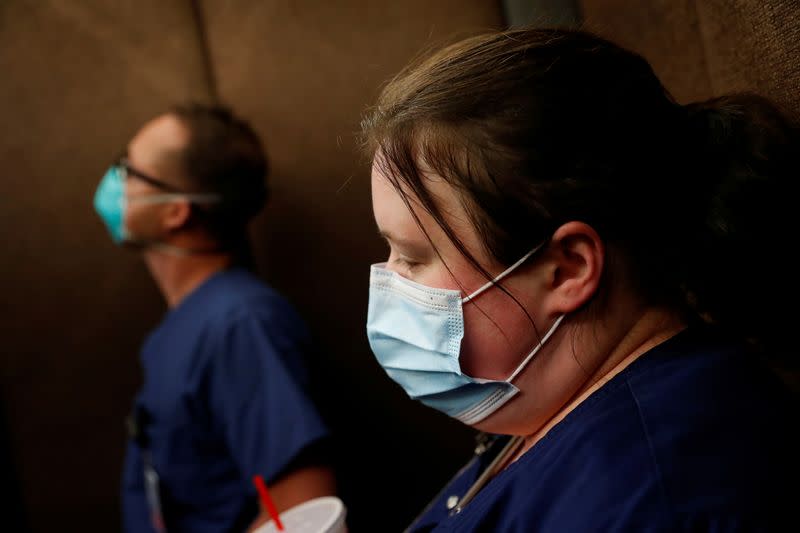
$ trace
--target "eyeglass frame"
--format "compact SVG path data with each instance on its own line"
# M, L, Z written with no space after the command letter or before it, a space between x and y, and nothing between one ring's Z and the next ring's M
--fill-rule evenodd
M130 164L126 156L123 155L117 159L114 165L125 172L123 179L127 179L128 176L133 176L149 184L169 192L176 193L186 193L186 191L171 185L161 180L144 173L132 166Z

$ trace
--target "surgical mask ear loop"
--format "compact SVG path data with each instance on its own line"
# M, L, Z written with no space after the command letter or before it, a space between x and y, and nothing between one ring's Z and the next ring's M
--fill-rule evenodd
M545 241L531 250L516 262L510 266L495 278L485 284L473 293L462 299L462 304L472 300L487 290L506 277L545 245ZM525 358L505 381L506 383L510 383L527 365L554 333L557 329L566 315L562 315L556 319L553 325L540 341Z
M484 292L506 277L512 272L526 261L530 257L544 246L543 242L527 253L520 259L492 280L489 281L481 287L471 294L462 299L462 304L471 301Z
M516 377L527 365L554 333L557 329L566 315L561 315L556 320L551 328L514 371L505 381L510 384Z

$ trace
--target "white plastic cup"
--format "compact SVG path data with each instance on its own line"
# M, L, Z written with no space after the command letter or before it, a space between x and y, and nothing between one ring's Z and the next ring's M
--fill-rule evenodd
M344 504L339 498L332 496L326 496L309 500L284 511L280 515L280 519L284 528L284 533L347 533L345 520L346 516L346 510ZM274 521L270 520L258 528L254 533L280 533Z

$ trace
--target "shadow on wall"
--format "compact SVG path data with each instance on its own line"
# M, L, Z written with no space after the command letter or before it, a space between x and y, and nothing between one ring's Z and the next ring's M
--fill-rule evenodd
M9 429L6 417L5 404L0 404L0 472L2 472L0 480L0 498L4 503L4 529L11 531L23 533L30 530L26 519L24 505L21 497L17 469L11 450Z

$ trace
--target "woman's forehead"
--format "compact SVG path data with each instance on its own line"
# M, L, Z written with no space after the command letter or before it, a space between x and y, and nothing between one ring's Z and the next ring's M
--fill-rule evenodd
M373 208L376 221L380 232L392 237L427 241L426 232L440 252L455 247L444 230L426 209L422 201L402 178L388 177L385 165L374 163L371 175ZM426 192L458 239L477 257L481 257L483 248L471 219L466 210L460 194L440 176L429 170L421 175L421 182Z

